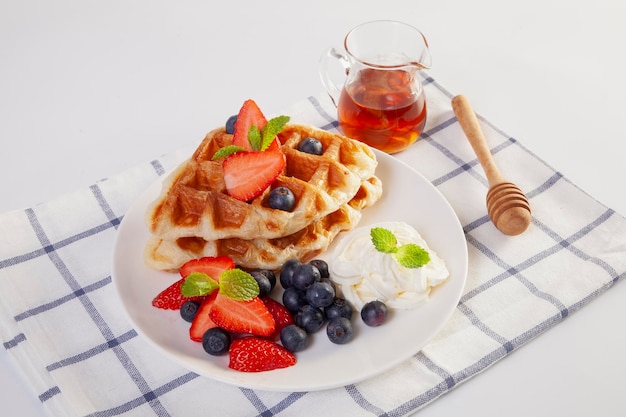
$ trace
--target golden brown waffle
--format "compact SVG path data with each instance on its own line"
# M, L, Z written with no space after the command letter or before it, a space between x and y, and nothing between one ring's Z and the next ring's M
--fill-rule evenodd
M166 240L154 235L146 245L145 260L150 267L161 270L178 270L186 261L204 256L218 256L223 255L231 257L237 265L247 268L277 269L289 259L295 258L305 262L325 251L339 232L354 228L361 218L361 209L373 205L382 195L382 184L377 177L373 176L363 182L352 199L337 210L310 224L297 232L281 237L270 239L259 238L251 239L230 238L211 241L198 237L185 237L173 240Z
M192 237L211 241L230 238L250 239L255 238L269 239L290 235L334 212L353 198L361 186L362 181L373 177L377 162L375 156L369 147L352 139L308 126L288 124L279 135L282 150L286 157L286 169L264 193L250 202L243 202L231 197L226 193L220 161L212 161L211 157L220 148L232 143L232 135L226 134L223 128L210 132L197 149L191 158L171 173L165 181L160 196L148 209L146 221L150 232L166 241ZM266 201L270 188L286 185L296 196L296 207L290 212L271 209ZM324 153L320 156L303 153L296 149L300 140L308 136L314 137L322 141Z

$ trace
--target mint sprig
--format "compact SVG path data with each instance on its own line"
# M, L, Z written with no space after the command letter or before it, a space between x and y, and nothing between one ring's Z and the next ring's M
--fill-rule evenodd
M219 293L235 300L244 301L251 300L259 294L259 287L252 275L240 269L232 269L221 272L219 284Z
M410 243L398 246L397 238L390 230L380 227L375 227L370 230L370 234L373 245L379 252L391 254L397 260L399 264L407 268L419 268L426 264L430 261L430 257L428 251L416 244Z
M181 287L181 292L184 296L188 297L201 296L209 294L220 287L219 286L218 282L205 273L199 272L191 272L185 279Z
M220 294L239 301L247 301L257 297L260 291L258 284L251 274L237 268L224 271L219 275L219 282L202 272L191 272L185 279L181 287L181 293L186 297L202 296L207 295L218 289Z

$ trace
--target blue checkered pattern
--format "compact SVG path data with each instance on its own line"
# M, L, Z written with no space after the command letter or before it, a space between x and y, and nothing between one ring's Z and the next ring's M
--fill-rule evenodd
M194 146L169 154L76 192L34 207L0 215L0 339L52 415L59 416L282 416L406 416L485 369L572 314L620 280L626 273L626 220L585 193L518 142L480 117L487 139L504 176L513 180L527 193L533 208L533 221L529 230L519 237L507 237L496 231L486 215L485 200L488 183L450 108L451 94L425 73L424 80L429 109L429 120L423 137L408 150L396 155L431 181L449 201L462 222L469 247L469 274L466 288L457 309L443 330L421 351L401 365L362 383L322 392L294 393L258 391L230 386L197 375L164 358L128 324L111 282L111 257L117 229L129 205L149 185L192 153ZM284 111L295 122L312 124L332 131L338 128L331 102L322 95L298 102Z

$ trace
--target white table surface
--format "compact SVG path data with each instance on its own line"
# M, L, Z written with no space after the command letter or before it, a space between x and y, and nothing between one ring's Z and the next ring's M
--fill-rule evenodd
M231 2L130 0L1 0L0 11L0 212L24 208L76 189L202 138L207 130L224 122L246 98L253 98L270 114L296 101L322 92L317 73L318 56L329 46L340 46L346 30L359 23L380 18L401 20L419 27L427 35L434 58L430 74L453 93L464 93L478 112L522 143L598 200L625 216L624 147L626 4L619 0L526 0L521 2L445 0L381 0L292 2L287 1ZM620 321L626 316L626 284L621 283L540 337L420 411L419 416L449 416L460 412L467 416L623 416L626 412L624 387L626 328ZM7 416L42 417L48 414L4 349L0 349L0 413Z

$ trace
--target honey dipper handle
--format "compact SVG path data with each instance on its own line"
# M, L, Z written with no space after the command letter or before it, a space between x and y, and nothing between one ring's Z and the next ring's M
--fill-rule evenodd
M500 183L504 181L497 168L478 122L478 120L467 98L462 95L458 95L452 98L452 107L458 121L469 141L486 175L490 187Z

